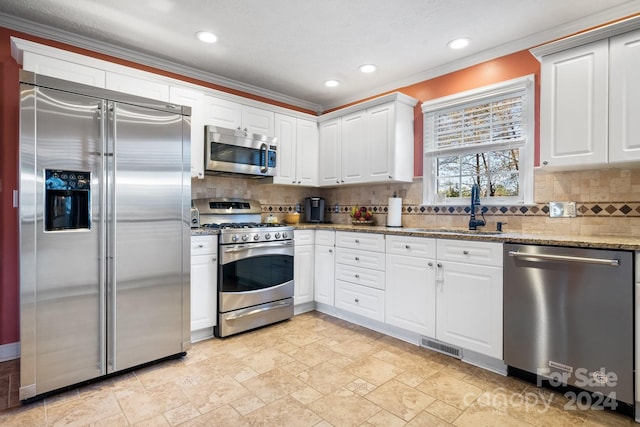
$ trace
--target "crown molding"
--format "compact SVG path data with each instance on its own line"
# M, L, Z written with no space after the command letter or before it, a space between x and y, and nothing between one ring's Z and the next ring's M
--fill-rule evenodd
M232 89L317 112L321 111L321 107L317 104L241 82L211 73L175 63L161 58L99 41L13 16L0 12L0 26L27 34L64 43L80 48L115 57L120 59L147 66Z

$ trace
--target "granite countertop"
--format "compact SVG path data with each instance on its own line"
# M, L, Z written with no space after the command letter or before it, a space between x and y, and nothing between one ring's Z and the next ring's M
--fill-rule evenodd
M490 241L502 243L536 244L540 245L563 246L590 248L628 250L640 250L640 238L612 235L608 236L570 235L555 235L533 234L484 230L473 231L462 229L414 228L392 227L366 225L336 224L316 224L302 223L295 226L296 229L310 229L344 231L425 237L483 241Z

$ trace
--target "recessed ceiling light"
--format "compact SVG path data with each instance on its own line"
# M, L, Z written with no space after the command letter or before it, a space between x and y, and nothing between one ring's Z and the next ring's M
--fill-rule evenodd
M359 67L359 70L364 73L371 73L375 71L377 67L373 64L364 64Z
M206 31L200 31L196 33L197 38L201 41L205 43L215 43L218 39L216 35L210 32Z
M451 41L447 44L449 48L454 49L461 49L467 46L468 45L470 40L467 38L459 38Z
M329 79L331 80L326 80L324 83L325 86L330 87L335 87L339 85L340 83L339 81L334 79Z

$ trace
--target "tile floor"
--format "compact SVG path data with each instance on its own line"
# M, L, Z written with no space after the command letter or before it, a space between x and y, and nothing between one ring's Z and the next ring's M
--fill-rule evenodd
M500 376L457 360L383 335L317 312L310 312L279 324L222 340L214 339L196 343L185 358L159 364L73 390L41 401L0 412L0 425L5 426L224 426L385 426L634 426L632 419L614 413L592 410L568 410L563 407L569 402L559 394L542 390L514 378Z

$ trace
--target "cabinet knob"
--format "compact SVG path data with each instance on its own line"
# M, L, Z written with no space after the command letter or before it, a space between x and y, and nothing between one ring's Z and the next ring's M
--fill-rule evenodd
M356 256L355 259L357 261L359 261L359 257Z
M344 183L346 181L342 180L341 179L341 183Z
M355 274L355 278L359 278L360 277L359 274Z
M199 244L198 246L199 248L203 248L205 246L203 244Z
M213 262L216 262L217 261L217 257L215 256L213 256L212 259Z
M338 180L336 180L336 183L340 183L340 181Z
M292 184L295 184L297 182L294 180L293 179Z
M546 160L541 163L544 165L548 165L548 160L547 162Z
M406 244L408 245L405 245L406 250L407 249L410 249L410 245Z
M437 267L441 268L442 267L442 263L437 263Z
M466 255L470 254L469 253L469 251L467 250L463 250L463 254Z
M359 242L360 244L359 239L355 239L355 241L354 239L355 243L359 244Z
M431 267L433 266L433 262L428 262L428 266Z
M359 303L359 299L357 298L354 299L355 303Z
M329 253L332 253L334 251L331 249L329 249Z
M298 181L298 184L301 184L301 181Z

